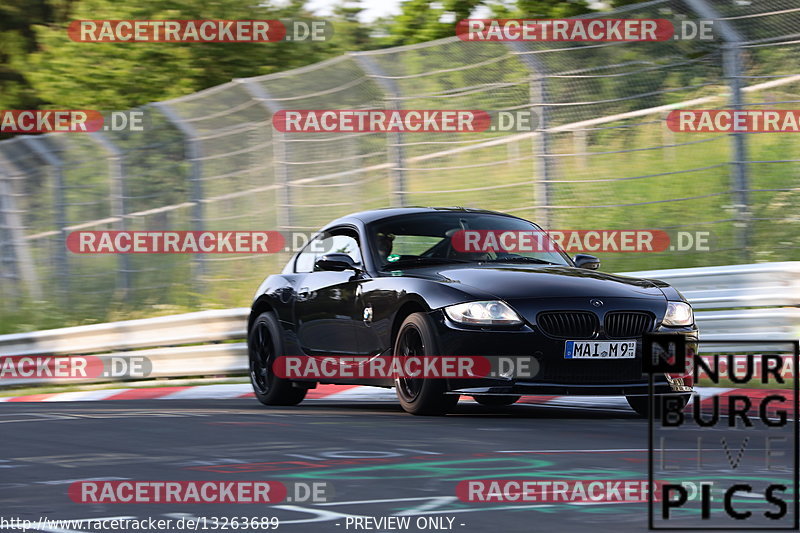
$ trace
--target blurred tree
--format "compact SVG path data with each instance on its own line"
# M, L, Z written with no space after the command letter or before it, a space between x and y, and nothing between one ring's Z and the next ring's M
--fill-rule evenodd
M572 17L588 13L592 11L585 0L517 0L517 10L521 16L526 17L563 18Z
M36 108L41 101L26 76L26 58L36 47L33 25L53 22L56 15L50 4L43 0L5 0L0 5L0 109Z
M469 17L476 8L485 3L485 0L446 0L438 2L430 0L406 0L401 3L401 13L389 21L386 28L388 35L382 44L386 46L392 46L417 43L451 36L455 34L454 26L458 21Z
M287 3L234 0L141 0L131 4L110 0L5 0L0 6L0 108L77 107L104 109L124 109L154 101L172 98L226 82L235 77L246 77L275 72L308 64L348 51L415 43L451 36L456 22L473 14L486 0L405 0L398 15L370 25L358 20L362 9L359 0L343 0L333 9L334 33L332 42L227 43L77 43L70 40L65 29L69 21L83 19L202 19L295 18L312 16L305 8L306 0L291 0ZM503 0L488 4L494 16L523 17L568 17L589 11L584 0Z
M60 107L110 109L125 109L149 102L172 98L224 83L234 78L265 74L309 64L340 53L327 42L230 43L83 43L70 40L63 22L48 23L35 26L39 50L29 57L27 77L39 98ZM69 20L92 19L266 19L312 17L305 7L305 0L292 0L287 4L274 5L264 2L235 0L139 0L134 3L123 3L116 0L73 0L69 10ZM346 40L340 40L340 46L347 46ZM23 5L26 0L14 0Z
M446 0L442 1L424 0L404 0L401 4L401 13L391 19L376 22L387 35L380 43L384 46L393 46L428 41L454 35L454 27L455 23L474 14L477 7L486 6L493 18L566 18L592 12L586 0Z
M372 30L371 26L360 21L359 16L364 9L359 0L344 0L335 6L333 10L335 25L332 44L336 49L337 53L342 53L354 50L363 50L376 47L376 43L372 38Z
M586 0L518 0L514 1L501 0L487 4L494 18L568 18L588 13L593 11Z

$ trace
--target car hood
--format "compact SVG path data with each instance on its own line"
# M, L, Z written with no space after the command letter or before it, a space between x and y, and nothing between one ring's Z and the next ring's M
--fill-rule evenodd
M478 265L466 267L462 265L445 265L432 268L417 268L404 271L405 276L456 284L459 288L468 292L470 287L477 289L482 293L490 293L503 300L513 300L537 298L563 298L576 297L665 299L665 295L652 281L587 270L574 267L539 265Z

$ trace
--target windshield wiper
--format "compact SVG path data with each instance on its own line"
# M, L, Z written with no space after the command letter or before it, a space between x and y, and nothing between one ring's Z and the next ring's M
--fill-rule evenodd
M398 266L403 267L426 266L426 265L454 263L469 263L474 261L468 261L468 260L452 258L426 257L419 256L419 257L403 259L393 262L387 264L382 267L382 270L391 270L397 268Z
M488 262L527 262L541 264L558 265L560 264L538 258L525 256L513 256L509 257L497 258Z

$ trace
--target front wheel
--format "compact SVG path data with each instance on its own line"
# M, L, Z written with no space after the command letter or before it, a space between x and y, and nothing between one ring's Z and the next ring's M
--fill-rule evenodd
M416 415L442 415L452 410L458 402L459 395L446 394L448 388L445 379L404 378L400 377L395 380L396 393L403 409L409 413ZM438 348L438 340L428 317L423 313L413 313L407 317L400 327L395 343L394 350L395 357L418 357L440 355Z
M659 395L654 398L654 418L660 418L662 402L670 402L667 404L670 411L675 409L682 410L687 404L689 399L689 395L667 395L663 396ZM649 411L649 396L627 396L626 398L631 408L638 414L643 417L648 417ZM671 402L679 402L674 406Z
M275 376L271 368L277 356L282 353L282 347L280 325L272 312L264 312L257 317L248 336L249 371L251 382L257 399L264 405L278 405L283 406L296 405L304 399L307 389L293 387L292 381Z

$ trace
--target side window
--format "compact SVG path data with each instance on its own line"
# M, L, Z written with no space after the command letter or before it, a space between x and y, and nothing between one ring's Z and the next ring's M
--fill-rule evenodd
M314 262L321 256L327 253L344 253L348 255L357 263L361 263L362 259L355 233L350 230L334 230L333 233L320 234L310 241L306 247L298 254L295 264L295 273L305 273L314 271Z
M305 273L312 272L317 253L313 250L318 249L320 238L318 236L308 243L301 251L298 255L295 262L295 273Z

